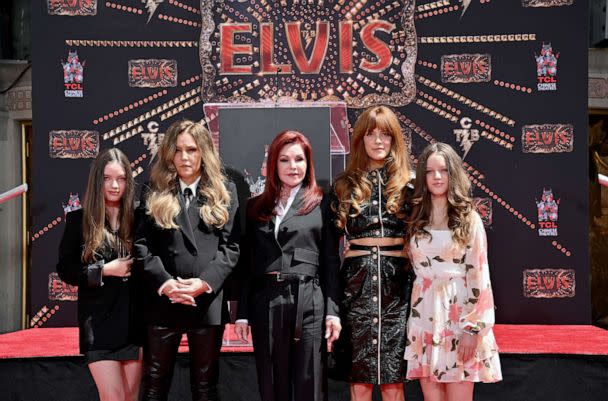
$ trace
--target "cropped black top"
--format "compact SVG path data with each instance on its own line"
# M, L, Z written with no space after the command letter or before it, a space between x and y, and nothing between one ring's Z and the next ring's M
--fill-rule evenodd
M361 212L355 217L348 217L346 225L345 234L347 240L362 238L379 237L402 237L405 235L406 223L404 218L400 218L395 214L389 213L386 208L386 198L385 193L388 180L385 168L380 168L369 172L366 177L372 184L372 192L368 201L361 205ZM408 183L404 190L406 193L406 200L401 209L402 215L408 215L411 208L409 203L413 190L412 184ZM355 210L351 208L350 214L354 214Z

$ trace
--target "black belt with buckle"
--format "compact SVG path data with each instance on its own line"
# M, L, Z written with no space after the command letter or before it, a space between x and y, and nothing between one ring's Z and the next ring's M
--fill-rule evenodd
M274 282L295 281L300 281L305 282L315 278L316 277L303 274L291 273L274 272L272 273L267 273L262 276L265 282L276 283Z
M298 294L296 310L296 315L294 331L294 341L297 342L301 341L303 318L303 302L304 284L314 279L318 285L318 276L312 276L304 274L275 272L261 276L265 282L270 284L286 282L298 282Z

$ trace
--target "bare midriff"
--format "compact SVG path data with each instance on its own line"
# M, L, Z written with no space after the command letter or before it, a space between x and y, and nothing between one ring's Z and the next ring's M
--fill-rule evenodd
M365 238L350 239L347 244L363 245L372 247L375 246L381 247L385 246L404 245L404 239L400 237L385 237L381 238L375 237L369 237ZM353 250L349 249L344 254L344 258L370 255L372 252L368 250ZM389 251L380 251L379 253L384 256L407 257L405 250L391 250Z

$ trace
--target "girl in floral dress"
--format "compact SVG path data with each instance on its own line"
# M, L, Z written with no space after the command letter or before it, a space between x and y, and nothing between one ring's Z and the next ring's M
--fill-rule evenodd
M426 401L463 401L472 400L474 382L495 382L502 379L498 350L492 330L494 322L494 305L487 258L487 247L485 231L481 218L475 210L470 194L470 183L462 166L462 160L450 146L442 143L428 145L419 158L413 202L412 220L407 233L410 249L411 259L416 275L411 297L412 309L408 324L405 358L408 362L407 379L419 379Z

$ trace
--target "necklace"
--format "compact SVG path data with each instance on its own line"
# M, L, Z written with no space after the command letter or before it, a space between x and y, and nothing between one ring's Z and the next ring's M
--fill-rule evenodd
M286 205L287 201L289 198L291 193L291 189L289 188L281 188L279 199L279 201L283 206Z

